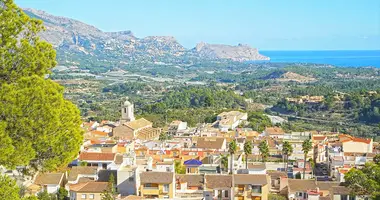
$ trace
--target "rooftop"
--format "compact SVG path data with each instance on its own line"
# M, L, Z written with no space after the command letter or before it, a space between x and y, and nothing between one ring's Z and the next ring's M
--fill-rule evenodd
M159 183L166 184L171 183L173 182L174 174L173 172L156 172L150 171L148 172L142 172L140 175L140 180L142 184L147 183L156 183L161 184Z
M64 176L64 173L38 173L38 174L34 182L34 184L41 185L46 185L50 184L55 185L59 185L61 182Z
M129 122L125 123L125 125L133 129L138 129L150 126L152 125L152 122L149 121L143 118L142 118Z
M81 183L70 185L70 189L71 191L80 192L86 192L101 193L108 189L108 182L83 182L85 183Z

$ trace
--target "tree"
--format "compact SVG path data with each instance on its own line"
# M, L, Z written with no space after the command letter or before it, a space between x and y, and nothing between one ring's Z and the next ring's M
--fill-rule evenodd
M303 179L305 179L306 163L307 156L310 151L312 148L312 141L311 143L310 139L308 139L304 141L302 145L302 150L304 153L304 162L303 175Z
M246 164L246 169L248 169L248 155L252 154L252 142L250 141L246 141L244 144L244 148L245 158L246 156L245 160Z
M234 154L236 153L237 149L237 145L235 140L233 140L229 143L228 147L228 151L230 154L230 173L233 174L233 170Z
M39 192L37 195L38 200L57 200L57 196L54 194L49 194L45 189L43 192Z
M0 199L9 200L18 200L20 199L19 192L19 188L14 180L9 177L6 175L1 175L0 173Z
M362 169L358 169L352 168L345 176L345 184L350 188L353 195L368 195L372 197L372 199L380 199L380 166L379 164L371 163L366 163L365 167Z
M291 144L287 141L284 141L283 146L282 152L283 156L285 159L286 167L284 167L286 172L287 172L288 167L289 157L293 152L293 148Z
M1 0L0 3L0 33L1 37L0 44L0 84L5 83L12 83L23 77L35 75L42 77L50 72L49 70L56 65L56 53L52 46L48 43L39 39L38 33L44 29L42 21L30 18L19 8L14 4L13 0Z
M50 80L46 80L36 76L22 78L15 84L9 84L5 83L0 86L0 121L2 121L0 135L5 136L1 140L5 140L5 148L1 148L0 164L10 168L15 168L16 166L31 165L43 170L53 170L72 161L77 155L83 139L82 131L80 127L81 121L79 111L74 104L64 99L62 87Z
M268 196L268 200L286 200L286 197L280 195L274 194L269 194Z
M315 163L312 157L311 159L310 157L309 162L310 163L312 170L312 175L314 176Z
M380 164L380 154L376 154L374 158L373 159L374 163L376 164Z
M259 145L259 151L262 158L262 162L265 162L267 158L269 155L269 148L266 140L262 140Z
M175 161L175 167L174 165L175 169L175 173L178 174L184 174L186 173L186 169L184 165L182 165L181 161Z
M226 155L220 154L219 159L220 157L220 164L222 168L223 166L224 171L227 171L228 167L228 155Z
M64 200L68 198L68 192L65 188L61 187L60 187L57 193L57 196L58 200Z
M64 99L62 87L45 77L56 64L55 57L55 52L51 45L39 39L38 34L43 28L41 21L30 18L10 0L0 0L0 7L0 67L0 134L1 138L0 159L0 164L8 168L14 168L18 166L30 165L42 170L53 170L72 161L76 156L83 138L80 126L81 122L79 111L74 104Z
M115 186L114 188L115 180L113 173L112 172L109 178L107 189L103 191L103 193L101 195L101 199L104 200L113 200L116 198L112 197L116 194Z

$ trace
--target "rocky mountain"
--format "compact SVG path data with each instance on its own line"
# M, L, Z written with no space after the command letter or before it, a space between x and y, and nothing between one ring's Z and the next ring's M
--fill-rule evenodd
M236 61L240 61L261 60L269 60L269 57L264 56L260 54L256 48L251 48L251 47L247 45L239 44L236 46L225 45L219 44L211 44L203 43L204 42L197 44L195 48L193 50L198 53L201 57L217 59L230 59Z
M55 16L40 10L28 9L24 9L25 13L34 18L41 19L44 23L46 30L40 34L41 38L51 43L56 48L58 61L62 64L69 63L78 63L90 65L103 65L124 64L134 62L143 62L147 61L154 62L182 62L191 59L230 59L236 61L259 60L268 60L269 58L259 54L257 49L251 48L246 45L241 45L235 46L207 44L203 43L199 44L193 49L185 49L174 37L168 36L151 36L143 38L136 38L131 31L111 32L104 32L95 27L73 19Z

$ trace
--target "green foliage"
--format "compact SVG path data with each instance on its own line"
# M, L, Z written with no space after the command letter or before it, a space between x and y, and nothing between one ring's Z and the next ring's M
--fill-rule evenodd
M19 191L20 190L15 181L6 175L1 175L0 173L0 199L9 200L20 200Z
M269 194L268 196L268 200L286 200L286 197L280 195L274 194Z
M303 179L305 179L306 162L307 156L310 151L312 148L312 143L310 139L306 140L302 143L302 150L304 153L304 162L303 175Z
M68 198L69 193L64 187L60 187L58 191L57 196L58 200L64 200Z
M58 200L57 197L57 195L55 194L49 194L46 190L42 192L39 192L37 195L38 200Z
M173 137L171 136L166 133L162 132L159 136L159 140L162 142L167 141L165 140L169 140Z
M176 161L175 162L175 173L178 174L185 174L186 172L186 167L181 163L182 162L178 160Z
M1 155L6 155L1 157L0 164L12 168L21 165L29 165L32 160L35 166L44 170L53 170L72 161L76 156L83 138L80 127L81 121L78 109L70 102L63 99L63 88L57 84L50 80L46 80L35 76L22 78L15 84L9 84L5 83L0 86L0 118L2 122L0 126L5 148L1 149Z
M0 164L8 168L15 168L16 166L31 165L43 170L53 170L70 162L76 156L82 141L82 132L80 128L81 121L79 111L71 102L64 100L62 87L50 80L44 78L56 64L55 57L55 52L51 45L39 39L38 32L43 30L42 22L34 19L30 19L27 15L10 0L0 2L2 7L0 17L0 67L0 133L1 139Z
M113 174L112 172L109 178L107 189L103 191L103 193L101 195L101 199L104 200L113 200L115 199L114 196L116 194L116 190L114 185L115 183L115 178Z
M244 144L244 152L246 157L245 161L246 163L246 169L248 169L248 155L252 154L252 149L253 147L252 142L247 140Z
M270 120L268 116L264 115L264 113L260 112L250 112L248 115L248 119L249 125L252 129L257 131L259 132L263 132L261 131L265 130L265 127L269 127L272 126L271 120Z
M286 166L285 168L286 172L288 167L289 157L293 152L293 146L288 142L290 141L284 141L283 144L282 153L285 159Z
M262 140L260 143L258 149L259 147L259 151L262 158L262 162L265 162L266 160L269 156L269 148L266 140Z
M226 155L220 154L219 159L220 157L220 163L222 168L226 171L227 171L228 167L228 155Z
M50 69L54 67L56 63L55 58L55 52L52 46L46 42L39 39L38 32L43 31L42 21L30 18L19 8L14 4L13 0L2 0L0 3L3 4L0 16L0 25L1 29L0 34L1 35L0 42L0 84L5 83L12 83L23 77L37 75L41 77L48 73Z
M87 166L89 164L85 161L81 161L77 164L79 164L79 166Z
M165 95L159 102L152 104L146 105L143 109L144 112L151 113L165 113L169 109L199 108L207 107L218 108L237 108L244 107L246 103L245 104L244 98L236 94L235 94L233 90L227 90L221 89L217 87L213 88L199 87L189 87L187 88L180 88L179 90L170 92Z
M379 164L371 163L366 163L365 167L362 169L358 169L352 168L345 176L345 182L350 189L354 196L355 195L368 195L372 197L374 199L379 199L380 197L380 166Z

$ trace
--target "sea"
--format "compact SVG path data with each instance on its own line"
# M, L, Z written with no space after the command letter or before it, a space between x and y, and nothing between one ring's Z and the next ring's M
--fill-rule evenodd
M260 54L270 57L270 62L277 63L307 63L322 64L331 65L339 67L373 67L380 68L380 50L330 50L326 51L260 51Z

